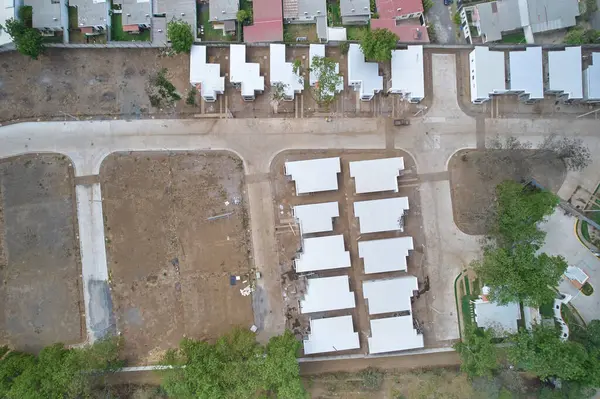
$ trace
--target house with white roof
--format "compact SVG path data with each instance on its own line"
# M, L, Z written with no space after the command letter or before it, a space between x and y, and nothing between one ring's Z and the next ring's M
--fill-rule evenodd
M355 184L355 189L357 194L389 191L398 192L398 178L404 169L403 157L395 157L393 158L388 158L349 162L350 176L354 178Z
M310 238L304 238L302 241L302 250L294 261L295 269L297 273L318 271L323 270L347 268L351 266L349 251L345 250L344 235L335 235L329 236Z
M349 47L348 56L348 83L354 90L359 92L361 101L369 101L373 98L375 94L383 90L383 77L379 75L379 65L375 62L366 62L363 52L358 44L352 43Z
M424 347L423 335L415 329L412 316L402 316L370 320L371 335L368 339L369 354L373 354L400 351Z
M358 333L354 331L352 316L344 316L310 320L310 333L308 338L303 340L304 346L304 354L307 355L319 353L333 352L342 351L360 348L359 338Z
M396 198L390 198L377 200L361 201L354 202L354 214L359 220L360 234L388 231L403 231L403 219L405 212L409 209L409 205L407 197L400 197Z
M347 275L341 276L308 279L306 291L304 297L300 302L300 313L304 314L354 308L356 306L354 293L350 291L349 284L349 279Z
M310 44L309 51L309 77L310 85L314 87L319 81L320 75L319 77L318 71L313 71L312 69L313 59L316 57L325 58L325 45L321 44ZM338 91L340 93L343 89L343 76L340 76L339 83L336 88L334 92L326 94L334 96ZM339 63L335 63L335 73L339 75Z
M270 44L270 83L272 88L279 85L282 87L285 101L293 101L296 93L301 93L304 87L304 79L295 72L292 63L286 61L286 48L285 44Z
M404 311L411 311L411 298L418 289L418 282L416 277L412 276L404 276L399 278L363 281L363 296L368 305L369 315L383 314L388 313Z
M584 99L588 102L592 103L596 102L600 102L600 52L593 52L592 55L592 64L585 69L583 73L583 83Z
M519 305L518 303L511 303L504 305L500 305L494 302L489 301L484 295L482 298L473 300L475 316L475 321L478 327L485 328L490 328L494 330L495 334L499 337L518 332L518 325L517 320L522 318Z
M496 51L490 51L488 47L482 46L476 46L469 56L470 80L471 101L476 104L484 103L490 99L490 95L497 94L502 94L506 92L505 71L505 63L504 52Z
M333 191L338 189L338 175L341 171L340 157L333 157L331 158L326 158L307 160L285 162L285 175L290 177L295 181L296 195L327 191Z
M544 99L543 75L542 60L542 47L528 47L523 51L509 51L509 76L508 93L517 94L520 100L527 103L532 103Z
M393 238L364 241L358 241L358 247L359 257L363 259L365 274L380 273L396 271L407 271L407 263L406 258L409 254L409 250L413 250L413 241L412 237L397 237Z
M410 103L419 103L425 96L425 85L423 55L423 46L418 45L416 46L409 46L404 50L392 50L391 69L391 78L388 92L394 94L399 94L406 98Z
M230 44L230 82L241 90L242 98L246 101L253 101L255 98L255 93L258 92L262 93L264 90L264 76L260 76L260 65L257 63L246 63L246 46L238 44Z
M190 83L198 89L205 102L215 102L218 94L224 94L224 77L220 76L220 64L212 64L206 62L206 46L197 45L193 45L190 54Z
M583 99L583 82L582 59L581 47L567 47L563 50L559 51L547 51L548 61L548 85L546 89L546 93L554 94L561 100L569 101L572 100L579 100Z
M300 205L292 207L294 217L297 220L300 227L300 231L302 235L322 232L333 231L333 218L339 217L339 210L338 201L333 202L321 203L314 204Z

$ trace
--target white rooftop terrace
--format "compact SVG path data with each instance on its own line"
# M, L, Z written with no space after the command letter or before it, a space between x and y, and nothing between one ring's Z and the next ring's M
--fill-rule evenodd
M409 46L404 50L393 50L391 62L391 84L388 92L392 93L403 94L412 102L417 102L422 100L425 96L425 85L423 55L423 46Z
M349 279L347 275L341 276L307 279L307 290L303 298L300 302L300 309L302 314L331 311L334 310L354 308L356 306L354 292L351 292L349 286Z
M376 280L363 281L363 297L367 302L370 316L371 315L404 311L411 311L411 299L414 290L418 290L418 282L416 277L412 276L397 277L399 278Z
M254 97L256 91L264 91L264 76L260 76L260 65L257 63L246 63L246 46L241 44L230 44L230 82L233 84L240 85L241 89L241 93L243 97L248 99Z
M299 222L301 234L307 234L331 231L333 230L333 217L339 217L339 210L338 201L333 202L322 203L293 206L293 212L294 216Z
M329 191L338 189L338 179L337 174L341 172L340 157L326 158L308 160L285 162L285 174L291 177L295 182L296 190L296 194L303 194L315 192Z
M325 44L310 44L309 49L309 61L310 75L309 77L311 86L315 86L319 80L319 76L317 72L312 70L313 57L318 57L325 58ZM336 88L336 92L341 92L343 89L343 76L340 80L339 84ZM335 63L335 73L339 75L339 63ZM333 95L336 93L328 93L327 94Z
M311 319L310 322L311 329L309 338L304 340L304 351L305 355L329 352L341 351L360 348L359 338L358 333L354 332L352 316L344 316L319 319Z
M354 202L354 213L355 217L359 218L360 233L367 233L398 230L403 232L403 222L402 218L406 210L410 209L407 197L401 197L397 198L392 198L376 200Z
M379 68L378 63L372 62L366 62L364 55L359 45L360 44L350 43L348 54L348 81L350 85L358 89L362 100L370 101L374 96L374 94L383 90L383 77L379 75Z
M206 62L206 46L197 45L193 45L191 49L190 58L190 83L195 86L200 84L200 93L204 100L211 102L216 100L218 94L223 94L224 90L224 77L220 77L220 64L212 64Z
M420 334L414 329L412 315L378 319L370 321L371 331L371 335L368 339L369 353L373 354L400 351L424 347L423 335Z
M271 86L278 84L282 84L286 100L293 100L295 93L301 93L304 87L304 79L293 72L293 64L289 62L286 62L286 48L285 44L270 44L270 80Z
M559 51L548 51L548 90L553 92L562 93L570 100L583 98L583 82L582 59L581 47L567 47L563 50Z
M595 101L600 101L600 52L593 52L592 55L592 63L584 72L584 96L586 100Z
M379 273L395 271L406 271L407 267L407 263L406 258L409 254L408 250L413 250L413 241L412 237L399 237L395 238L365 241L358 241L358 247L359 257L363 258L365 274Z
M475 319L477 326L484 328L491 328L500 335L503 333L516 333L518 329L517 319L521 319L520 309L518 303L511 303L502 306L495 303L478 299L474 301Z
M310 238L303 239L303 247L302 251L294 261L296 273L333 269L338 269L350 267L351 265L349 252L345 250L343 235L330 236Z
M355 179L356 194L386 191L398 192L398 178L400 175L400 171L404 170L404 164L402 157L389 158L349 162L350 176Z
M510 88L511 91L520 91L529 94L529 99L544 99L542 58L542 47L527 47L525 51L513 51L509 52Z

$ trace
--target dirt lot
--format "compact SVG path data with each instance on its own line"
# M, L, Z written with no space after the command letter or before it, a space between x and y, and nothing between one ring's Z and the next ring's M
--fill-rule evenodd
M35 352L58 341L70 344L79 343L83 337L81 270L78 241L76 237L77 225L74 194L73 171L68 158L58 155L39 155L14 158L0 162L0 274L3 282L0 286L0 345L7 344L16 349Z
M495 198L495 187L500 183L506 180L527 181L533 178L543 186L556 193L561 186L566 176L566 169L564 162L554 157L542 156L541 151L531 150L489 150L485 151L465 150L457 153L450 159L449 166L451 190L454 220L459 229L468 234L478 235L487 233L493 216L493 210Z
M184 336L200 339L212 340L236 325L250 327L254 320L250 296L243 297L240 293L249 272L251 248L245 194L243 166L240 159L228 153L209 152L205 153L147 153L113 154L104 161L101 172L109 273L118 331L123 333L125 340L125 356L131 363L154 363L166 349L175 347ZM230 286L230 275L243 275L236 286Z
M357 220L353 216L353 204L355 200L377 199L406 196L409 200L410 210L405 220L405 232L389 232L369 234L369 239L389 238L399 236L412 236L416 250L407 258L409 274L417 276L421 287L428 272L422 265L423 256L421 250L424 243L424 238L421 228L421 213L419 195L415 188L417 179L413 174L414 162L409 155L401 151L349 151L329 150L308 152L292 151L283 153L274 159L271 171L273 186L276 226L275 230L282 267L284 271L282 282L286 300L288 325L300 338L308 332L309 316L299 314L298 301L301 297L302 281L293 271L293 259L296 253L301 247L299 233L292 216L292 206L302 204L332 201L338 201L340 208L340 217L334 220L334 233L322 233L318 235L343 234L346 247L350 252L352 267L348 269L324 271L315 274L321 277L349 274L350 280L350 288L355 294L357 306L354 310L343 310L327 312L326 316L331 317L352 314L355 326L355 331L360 332L361 350L346 351L348 353L367 353L367 338L370 334L369 318L362 293L362 280L395 277L407 274L401 271L375 275L365 275L361 260L358 256L358 240L360 235ZM294 183L284 177L284 162L292 160L310 159L340 155L342 164L342 175L339 180L339 190L335 192L327 192L298 197L294 195ZM354 180L350 178L348 163L355 160L370 159L403 155L406 169L405 175L400 178L400 188L398 193L381 193L354 195ZM424 329L425 347L437 346L432 339L433 325L429 322L431 318L427 304L427 296L432 293L426 293L413 303L413 313ZM324 314L312 314L314 318Z

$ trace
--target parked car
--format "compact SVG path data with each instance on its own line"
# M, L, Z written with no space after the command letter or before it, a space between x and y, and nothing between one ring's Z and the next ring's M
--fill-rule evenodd
M454 0L444 0L444 5L447 6L451 5L452 4Z

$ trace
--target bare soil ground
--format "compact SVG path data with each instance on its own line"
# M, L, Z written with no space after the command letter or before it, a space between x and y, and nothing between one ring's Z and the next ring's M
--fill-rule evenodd
M113 154L104 161L101 171L109 272L118 330L125 336L125 358L134 363L155 363L165 350L176 346L184 336L199 339L212 340L236 326L250 327L254 320L250 296L243 297L240 293L250 272L250 257L251 251L242 160L228 153L209 152L205 153L145 153ZM234 286L230 286L230 275L242 275L241 280Z
M454 220L459 229L468 234L479 235L487 233L492 220L495 201L495 189L497 185L506 180L528 181L533 178L544 187L555 193L559 190L566 176L566 168L563 161L554 157L546 156L543 152L535 150L488 150L484 151L472 150L464 150L455 154L449 161L449 169Z
M334 231L330 233L320 233L316 235L344 234L345 246L350 252L352 268L318 272L316 276L324 277L338 275L350 275L350 288L355 294L357 307L353 309L311 314L314 317L326 316L331 317L352 314L355 326L355 331L359 332L361 348L346 353L368 353L367 338L370 334L369 318L362 292L362 280L396 277L407 273L396 272L373 275L365 275L363 265L358 255L359 226L353 212L353 204L355 200L377 199L406 196L409 200L410 210L405 219L404 232L387 232L370 234L368 239L377 239L412 235L415 249L407 259L408 265L408 274L417 276L421 286L429 272L422 266L423 255L421 249L425 243L422 228L420 201L417 186L417 177L413 174L414 162L408 154L402 151L350 151L328 150L326 151L288 151L278 155L271 164L271 175L273 188L277 243L283 272L282 281L286 306L287 327L293 330L299 339L307 334L309 327L309 316L299 314L298 301L303 294L304 279L293 272L293 259L301 247L299 232L292 215L292 206L302 204L332 201L338 201L341 217L334 219ZM334 192L317 193L306 196L295 196L294 191L294 183L284 176L284 163L287 161L327 157L340 156L342 164L342 173L339 179L339 190ZM403 155L406 169L405 174L399 180L399 192L356 195L353 180L350 176L348 162L358 160L370 159ZM430 310L426 305L426 295L433 295L429 291L414 301L412 310L415 318L424 327L425 347L439 346L433 339L433 326L431 320Z
M83 334L81 271L78 241L76 237L77 225L75 206L73 172L69 159L63 156L47 154L17 157L0 162L0 274L2 281L0 288L0 345L7 344L15 349L36 352L48 345L58 342L73 344L81 342Z

